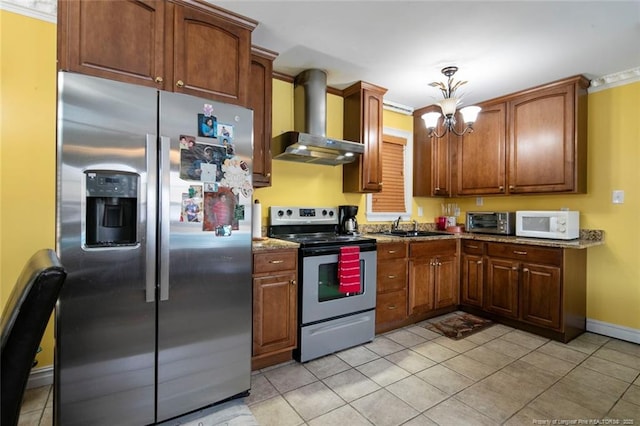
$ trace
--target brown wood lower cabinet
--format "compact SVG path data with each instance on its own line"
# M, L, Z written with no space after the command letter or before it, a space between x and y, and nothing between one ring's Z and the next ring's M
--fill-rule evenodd
M508 324L558 340L567 342L584 331L586 323L586 250L556 248L504 243L486 243L486 269L482 311L499 320L505 320ZM465 282L470 278L463 275L463 292Z
M394 328L403 321L407 319L407 261L406 257L407 249L407 244L403 242L394 242L392 243L379 243L377 250L377 289L376 312L376 332L381 332Z
M462 240L461 243L461 292L460 301L461 305L469 305L479 307L483 307L484 285L484 258L486 243L474 240L467 241Z
M458 292L459 286L457 256L457 240L438 240L436 241L412 242L409 247L409 315L418 314L449 307L455 307L458 303Z
M253 348L252 369L258 369L292 359L292 351L297 345L297 250L284 249L253 253Z

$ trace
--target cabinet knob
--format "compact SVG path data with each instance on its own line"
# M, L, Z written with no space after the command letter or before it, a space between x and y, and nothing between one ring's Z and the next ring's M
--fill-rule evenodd
M509 185L509 189L512 190L516 189L515 188L515 186L513 185Z
M296 285L296 280L292 280L294 279L290 280L290 284L293 286L294 285Z
M482 260L478 260L477 263L477 264L481 265L483 263Z
M517 271L518 269L518 267L517 266L513 266L512 269L512 270Z
M380 182L379 185L381 188L383 186L383 182Z
M272 264L280 264L284 262L283 260L270 260L269 263Z
M523 268L523 272L528 273L529 271L529 269L527 268Z
M396 275L388 275L389 280L390 279L392 279L396 278Z
M270 172L266 174L266 177L270 178L271 177L271 173Z
M155 82L159 84L163 83L163 78L159 76L158 75L155 79Z
M504 186L499 186L499 190L500 192L504 192L505 188L504 190Z
M176 86L182 88L184 86L184 82L182 80L178 80L176 83Z
M389 310L392 310L397 308L396 305L390 305L386 308Z
M434 190L435 191L440 191L440 188L439 187L435 187Z
M390 254L394 254L398 251L394 250L388 250L388 253Z

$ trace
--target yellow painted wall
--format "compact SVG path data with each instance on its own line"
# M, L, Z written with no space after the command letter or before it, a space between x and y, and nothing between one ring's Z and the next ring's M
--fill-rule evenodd
M21 268L34 251L55 245L55 75L56 36L54 24L0 10L0 95L1 101L0 200L0 306L4 306ZM640 127L639 113L640 97L640 82L589 94L589 121L588 194L571 196L485 197L483 207L475 207L475 198L455 200L464 210L558 209L564 207L581 211L582 228L605 229L606 245L588 249L588 318L640 330L640 255L638 226L640 168L639 159ZM269 205L286 204L336 205L355 204L364 209L364 194L342 194L342 168L273 161L273 186L254 191L263 206L263 224ZM293 129L293 88L291 84L274 79L273 134ZM328 136L342 138L342 98L328 95ZM440 199L417 197L413 200L414 219L430 223L439 212ZM412 118L385 110L383 120L384 126L412 132ZM53 333L50 325L43 341L43 351L38 357L40 367L53 363ZM625 205L611 205L612 189L625 189ZM417 217L417 206L423 207L425 216Z
M1 201L0 216L0 304L3 308L23 266L34 252L43 248L55 248L55 178L56 140L55 136L56 80L56 26L51 23L0 10L0 56L1 78L0 82L1 112L0 197ZM51 321L44 337L43 352L38 355L39 366L51 365L53 361L53 337Z

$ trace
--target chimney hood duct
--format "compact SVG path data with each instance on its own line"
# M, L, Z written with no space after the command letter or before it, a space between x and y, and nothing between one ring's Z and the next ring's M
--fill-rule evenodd
M326 133L326 72L316 69L309 69L301 73L295 78L294 87L294 131L287 132L273 138L271 147L274 159L325 165L337 165L349 163L353 161L364 152L364 146L356 142L327 138Z

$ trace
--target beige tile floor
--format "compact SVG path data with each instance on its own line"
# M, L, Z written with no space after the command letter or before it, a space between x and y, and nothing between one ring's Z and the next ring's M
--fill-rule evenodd
M259 424L265 426L311 425L373 425L380 426L403 425L512 425L555 424L601 424L640 425L640 345L587 332L565 345L502 325L496 325L456 342L426 329L420 323L377 336L373 342L302 364L292 362L253 372L251 395L244 399ZM51 386L27 390L19 425L51 425Z

